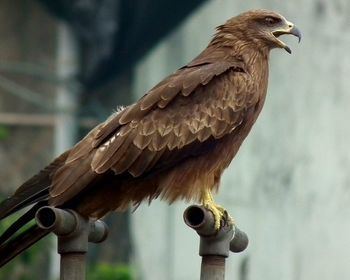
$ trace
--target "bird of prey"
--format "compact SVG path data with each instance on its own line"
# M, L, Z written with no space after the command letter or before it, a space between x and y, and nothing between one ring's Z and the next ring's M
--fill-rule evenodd
M34 218L35 212L44 205L73 209L83 216L91 218L100 218L112 211L124 210L131 205L137 205L145 200L150 201L158 197L171 203L179 199L199 201L212 212L215 218L215 227L218 229L224 216L224 209L214 203L211 192L219 187L220 179L224 170L230 163L255 122L263 106L267 90L269 52L275 48L282 48L291 53L290 48L277 37L284 34L291 34L301 38L300 32L293 24L277 13L265 10L253 10L241 14L228 20L225 24L221 25L207 47L192 61L163 80L132 105L118 111L92 130L89 134L72 148L61 155L40 172L20 186L13 195L0 204L0 220L23 208L32 205L31 209L18 219L0 238L0 266L49 233L34 225L16 235L17 230Z

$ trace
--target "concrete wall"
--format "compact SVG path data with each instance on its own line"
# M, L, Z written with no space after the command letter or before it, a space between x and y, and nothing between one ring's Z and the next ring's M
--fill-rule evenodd
M286 38L293 50L292 56L281 50L272 51L269 93L265 107L256 125L234 161L226 172L217 199L236 219L239 226L247 232L250 238L250 245L247 251L239 255L231 255L228 261L227 279L254 280L264 279L275 280L349 279L350 275L350 152L348 146L350 142L350 131L348 123L350 116L350 86L348 78L350 71L350 56L348 52L350 41L349 22L350 2L345 0L328 0L289 1L267 0L257 1L220 0L207 2L177 30L149 54L137 67L134 93L139 96L165 76L194 57L208 42L215 26L242 11L253 8L266 8L278 11L297 24L305 36L299 46L294 38ZM149 206L143 204L133 216L134 237L136 244L135 260L141 279L199 279L198 237L182 223L182 213L186 206L181 202L170 207L158 201Z

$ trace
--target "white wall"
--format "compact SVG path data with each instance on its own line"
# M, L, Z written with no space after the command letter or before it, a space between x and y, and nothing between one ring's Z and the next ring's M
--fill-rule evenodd
M215 26L242 11L253 8L265 8L279 11L302 30L303 36L302 44L298 45L295 38L286 38L293 50L292 56L279 49L272 52L269 92L265 107L256 125L234 161L226 172L217 199L235 217L239 227L247 232L250 238L249 248L241 255L231 255L228 261L227 279L276 280L350 279L350 150L348 146L350 142L350 83L348 79L350 71L350 34L349 27L350 0L296 0L292 1L270 0L258 1L216 0L205 4L176 31L149 54L138 66L136 72L135 93L139 96L168 74L194 57L208 42ZM136 263L142 279L199 279L198 237L182 223L182 213L186 206L181 203L169 207L160 202L155 202L150 206L142 205L133 216L133 229L136 246ZM245 258L248 262L248 277L243 279L239 274L239 267Z

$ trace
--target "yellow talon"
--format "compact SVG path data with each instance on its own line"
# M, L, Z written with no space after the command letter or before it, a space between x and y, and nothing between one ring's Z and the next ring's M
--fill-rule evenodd
M202 202L203 206L204 207L210 211L211 211L214 217L215 225L215 230L219 230L221 226L221 222L222 220L225 225L225 223L234 224L234 220L227 212L222 206L218 205L214 202L213 197L210 191L208 190L203 192L202 198Z

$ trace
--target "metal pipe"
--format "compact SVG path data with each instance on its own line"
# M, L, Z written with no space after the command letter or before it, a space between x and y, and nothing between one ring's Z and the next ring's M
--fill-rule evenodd
M52 126L56 124L56 116L53 114L46 114L42 113L38 114L15 113L6 113L0 112L0 125L10 125L33 126ZM80 118L77 120L80 127L87 128L92 128L99 124L99 121L94 118L85 117L87 118Z
M233 237L230 243L230 251L236 253L242 252L243 251L247 248L249 241L247 234L235 226L234 227L233 229L234 231Z
M246 234L238 229L236 226L231 223L224 222L224 223L219 230L215 230L215 221L212 212L202 206L192 205L187 208L184 213L184 220L186 224L197 232L200 237L200 243L199 254L202 258L201 271L201 280L225 280L225 259L229 256L229 252L240 252L246 249L248 242L248 238ZM227 221L228 216L227 214L226 221Z
M61 253L60 266L60 280L82 280L86 278L86 253Z
M73 210L67 210L46 206L39 209L35 216L38 226L44 229L53 231L58 236L58 252L61 256L60 267L60 280L81 280L85 279L86 254L88 249L88 242L98 243L104 241L108 234L108 229L105 223L101 221L94 221L83 217Z
M225 279L225 263L226 259L223 257L213 256L207 255L209 256L203 256L202 258L200 279L203 280L220 280Z
M35 216L38 226L43 229L50 230L56 234L61 236L63 235L67 235L75 231L78 225L79 218L74 213L67 210L46 206L44 206L37 211Z
M104 222L100 220L95 220L97 221L90 221L89 225L90 225L89 233L88 237L88 241L94 243L100 243L107 239L108 233L108 226Z

